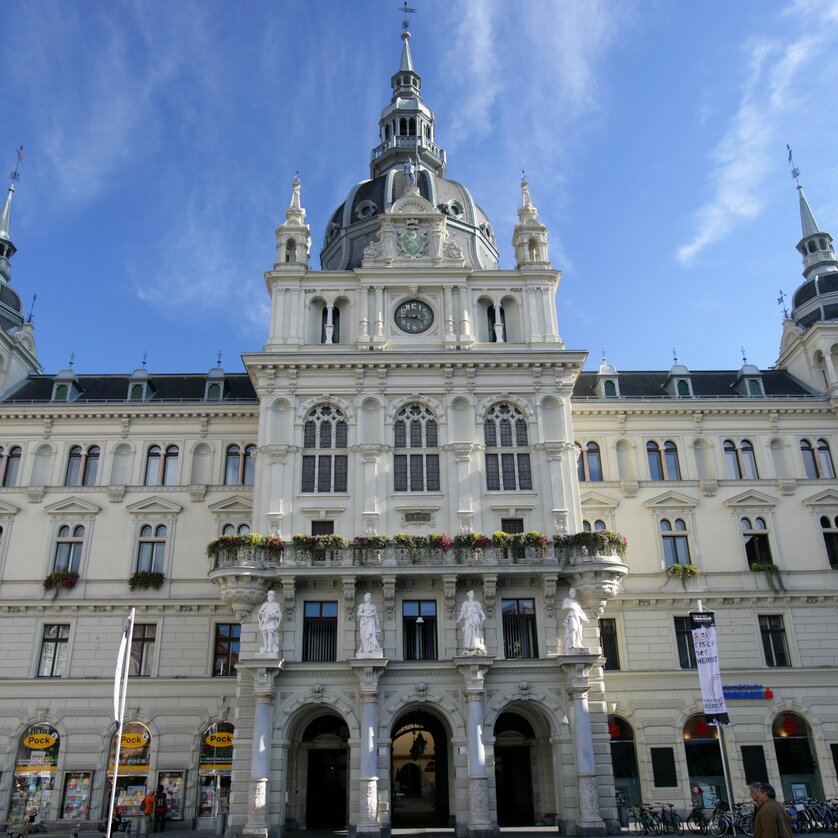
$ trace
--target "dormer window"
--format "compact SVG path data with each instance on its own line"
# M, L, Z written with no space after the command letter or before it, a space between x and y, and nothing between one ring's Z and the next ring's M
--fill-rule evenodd
M678 379L676 383L676 393L678 397L687 397L691 396L689 383L687 379Z
M221 386L218 382L213 382L208 385L206 395L206 401L221 401Z
M759 397L764 395L762 387L762 382L758 379L747 379L747 392L749 396Z
M365 220L375 215L378 209L376 203L369 200L365 200L359 203L355 211L356 217L360 220Z
M135 383L130 386L129 393L129 401L144 401L144 395L145 385L143 384Z
M617 390L617 386L615 381L611 379L608 379L603 382L603 391L605 398L617 398L618 395Z
M64 402L68 400L69 392L69 386L66 384L58 384L55 388L53 398L54 401Z

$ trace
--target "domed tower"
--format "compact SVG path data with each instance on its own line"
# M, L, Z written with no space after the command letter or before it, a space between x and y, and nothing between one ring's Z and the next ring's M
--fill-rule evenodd
M358 183L332 215L327 225L321 255L321 266L324 271L349 270L362 266L365 249L379 236L379 216L390 211L398 200L406 196L410 187L418 188L418 196L430 205L430 209L445 216L447 232L462 256L464 266L493 271L498 268L498 252L491 222L464 185L445 178L446 153L435 141L435 122L433 112L421 99L421 77L415 72L410 47L410 32L402 33L403 45L399 70L391 77L392 99L383 111L379 123L380 144L372 150L369 179Z

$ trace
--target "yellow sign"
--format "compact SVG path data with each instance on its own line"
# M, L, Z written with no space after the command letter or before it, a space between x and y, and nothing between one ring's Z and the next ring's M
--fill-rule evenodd
M128 732L122 734L121 741L121 748L132 749L144 747L148 744L148 738L147 734Z
M57 743L57 739L48 733L38 733L29 735L23 738L23 743L25 747L31 750L37 750L50 748Z
M226 748L232 746L234 738L234 734L231 732L214 732L206 735L204 740L207 745L217 748Z

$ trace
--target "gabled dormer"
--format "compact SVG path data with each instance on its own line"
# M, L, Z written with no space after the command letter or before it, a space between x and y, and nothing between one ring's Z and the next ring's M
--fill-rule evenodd
M73 367L72 362L68 367L57 374L53 380L53 386L51 398L53 402L73 402L78 398L82 391Z
M225 372L220 366L211 369L207 375L205 390L205 401L212 402L223 401L226 393L226 383Z
M664 385L664 389L668 395L677 398L691 398L694 396L690 371L685 365L678 364L677 359L670 370L669 375Z
M142 367L135 369L129 378L126 400L130 402L145 402L151 399L156 391L152 383L147 369L144 362Z
M745 362L739 371L734 386L735 391L740 395L753 398L761 398L765 396L765 392L762 375L761 371L755 366Z

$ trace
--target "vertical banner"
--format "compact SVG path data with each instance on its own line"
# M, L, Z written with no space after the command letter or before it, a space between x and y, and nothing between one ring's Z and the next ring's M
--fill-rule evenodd
M689 612L692 637L703 700L705 721L709 724L720 725L728 725L730 722L725 702L718 662L717 645L714 613L709 611Z

